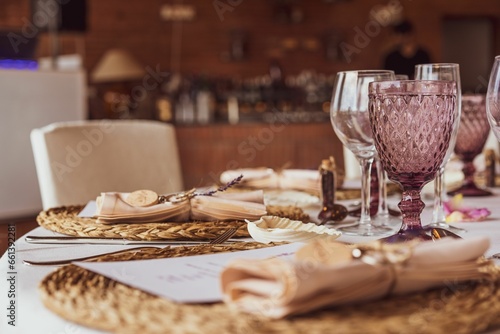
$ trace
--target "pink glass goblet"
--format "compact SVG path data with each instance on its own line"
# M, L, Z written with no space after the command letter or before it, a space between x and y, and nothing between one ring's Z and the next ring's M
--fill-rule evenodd
M462 95L462 110L459 127L454 150L455 154L461 159L464 164L463 168L464 178L462 185L458 188L448 192L448 195L462 194L464 196L489 196L493 194L489 191L478 187L474 181L475 168L473 162L474 159L483 149L489 134L490 128L486 112L486 99L484 95L480 94Z
M414 239L431 240L431 236L427 235L421 224L420 215L425 205L421 199L421 189L425 184L434 179L445 157L449 146L455 119L456 87L455 81L433 81L409 80L407 81L390 81L372 82L369 86L369 115L374 141L382 166L386 171L389 179L399 184L403 190L402 199L398 205L402 214L402 224L399 231L394 235L384 238L385 242L400 242Z

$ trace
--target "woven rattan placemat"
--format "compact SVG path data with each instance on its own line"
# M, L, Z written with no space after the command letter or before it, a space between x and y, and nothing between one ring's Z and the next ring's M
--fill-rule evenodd
M86 237L111 238L121 238L131 240L204 240L213 239L229 228L239 228L235 237L249 237L245 222L239 221L187 222L164 222L154 223L118 224L101 224L96 222L96 219L78 217L78 213L82 210L83 206L68 206L66 207L53 208L42 212L37 216L37 221L39 225L51 231L73 236ZM289 206L267 206L267 210L269 214L299 220L308 220L308 216L300 208Z
M318 311L308 315L281 320L270 320L254 315L238 313L222 303L208 304L178 304L135 289L73 265L69 265L60 268L47 276L39 285L43 303L51 310L63 318L86 326L117 333L202 333L206 334L271 333L407 333L479 333L489 328L500 326L500 274L488 281L477 283L450 284L446 287L412 295L393 297L379 301ZM97 260L126 260L184 256L267 247L256 243L237 243L229 245L205 245L190 247L165 248L161 250L151 250L104 257Z
M84 206L64 206L43 211L36 217L39 225L51 231L73 236L105 238L120 238L132 240L208 240L220 235L225 229L235 227L240 228L234 237L249 237L245 223L241 221L187 222L170 222L127 224L97 224L96 219L77 217L78 213L82 210ZM309 222L309 217L301 208L293 206L285 206L267 205L268 214L302 221ZM360 189L339 189L336 193L337 199L342 200L360 198Z

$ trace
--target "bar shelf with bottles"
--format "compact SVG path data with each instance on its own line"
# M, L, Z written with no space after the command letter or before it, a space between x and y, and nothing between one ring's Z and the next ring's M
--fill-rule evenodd
M292 123L324 122L329 119L329 106L333 82L333 75L320 74L313 71L305 70L298 74L282 77L280 69L271 67L269 74L243 79L187 75L173 75L162 85L155 104L155 118L178 125L187 125L219 123L232 124L254 122L272 123L277 118Z

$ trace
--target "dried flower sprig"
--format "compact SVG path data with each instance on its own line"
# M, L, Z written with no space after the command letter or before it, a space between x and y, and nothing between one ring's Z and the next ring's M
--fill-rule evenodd
M243 178L243 173L236 178L222 186L218 187L216 190L212 190L207 192L201 193L195 193L194 196L211 196L218 192L222 192L238 184Z

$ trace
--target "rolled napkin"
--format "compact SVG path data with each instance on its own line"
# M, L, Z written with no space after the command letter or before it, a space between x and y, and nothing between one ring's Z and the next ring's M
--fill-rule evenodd
M293 260L274 258L263 260L241 259L230 263L221 273L221 285L224 300L227 304L245 312L257 314L271 318L281 318L291 315L301 314L321 308L378 299L391 294L404 294L460 282L485 278L489 275L485 267L492 266L491 262L480 258L489 247L489 239L482 237L466 239L442 239L436 242L405 243L388 245L377 242L371 244L352 246L326 240L317 240L306 245L297 252Z
M243 180L238 184L241 186L263 189L288 189L301 190L312 193L319 194L321 190L320 175L318 170L292 169L285 169L279 172L269 168L246 168L242 169L224 171L219 178L222 183L226 183L233 179L239 175L244 175Z
M168 221L174 222L179 221L200 220L204 221L257 219L267 213L263 200L263 190L250 192L229 194L216 194L212 196L200 195L193 192L166 196L162 196L166 200L158 202L156 199L146 206L135 205L129 199L134 193L109 192L101 194L97 199L97 210L95 215L99 223L141 223Z

